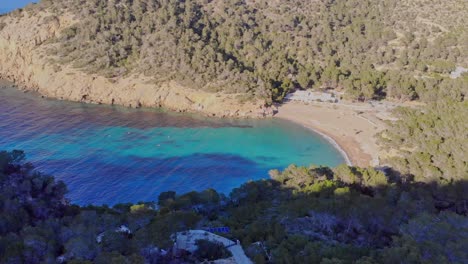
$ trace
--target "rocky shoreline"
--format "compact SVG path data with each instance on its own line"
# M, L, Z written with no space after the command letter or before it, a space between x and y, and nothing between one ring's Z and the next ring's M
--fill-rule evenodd
M49 40L60 36L61 31L76 22L70 14L51 18L50 14L43 12L39 15L29 16L27 12L23 12L22 18L9 15L0 17L0 21L5 25L0 32L0 79L5 79L15 83L18 88L25 91L33 91L45 97L56 99L99 104L120 105L130 107L158 107L177 112L191 112L213 117L248 118L257 118L272 117L276 112L276 106L267 106L266 102L261 100L241 101L243 94L234 94L212 93L188 88L171 81L161 85L155 85L150 77L139 75L131 75L124 77L110 79L96 74L86 73L68 65L56 64L51 60L51 55L46 53L47 46L52 44L46 44ZM355 139L345 140L354 144L344 144L342 139L344 135L333 133L321 126L314 126L315 130L330 136L335 145L339 147L348 164L369 165L374 155L370 155L360 148ZM292 112L286 117L282 111L276 116L296 122L310 128L310 124L298 121L299 112Z
M60 65L50 61L50 55L46 55L46 47L54 44L46 44L50 39L60 36L60 32L75 22L71 16L63 15L59 17L51 16L43 11L40 15L29 16L27 12L23 12L22 18L10 15L1 17L0 21L5 25L0 32L0 78L13 82L23 90L34 91L45 97L56 99L100 104L121 105L129 107L159 107L178 112L194 112L209 116L243 118L260 118L274 116L274 107L267 105L265 101L258 99L241 101L243 94L211 93L182 86L170 80L162 85L154 85L150 77L139 75L132 75L112 79L90 73L86 73L66 65Z

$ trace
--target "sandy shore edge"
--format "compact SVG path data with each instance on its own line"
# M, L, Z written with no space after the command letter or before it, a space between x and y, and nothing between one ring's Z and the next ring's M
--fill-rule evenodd
M364 167L373 166L375 167L380 165L381 150L377 143L376 135L381 131L385 129L385 122L376 116L389 113L389 110L363 104L350 104L310 103L306 104L297 102L288 102L278 106L278 112L274 117L292 122L302 126L320 135L337 149L343 157L347 165Z
M353 162L348 153L343 146L338 143L333 137L326 134L326 132L321 132L318 128L290 119L286 117L280 116L282 117L274 116L274 118L275 118L287 121L301 126L311 131L316 134L317 134L324 139L330 144L340 153L344 160L346 165L351 166L353 166Z
M318 130L317 128L310 126L305 125L283 117L276 117L279 119L285 120L302 126L310 130L314 133L319 135L320 136L333 146L341 155L345 161L345 163L349 166L353 166L353 163L350 158L348 154L340 144L338 144L336 140L330 136L325 133Z

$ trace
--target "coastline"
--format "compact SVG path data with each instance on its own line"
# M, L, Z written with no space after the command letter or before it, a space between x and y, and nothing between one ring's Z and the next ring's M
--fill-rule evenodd
M178 112L198 113L209 117L250 118L261 118L273 116L291 121L310 129L322 136L340 152L345 159L346 163L365 167L379 165L380 151L373 136L384 129L385 125L383 121L376 117L376 109L368 109L370 104L357 104L347 105L341 104L311 103L307 105L290 102L280 106L276 115L274 115L275 108L267 106L263 99L243 102L241 94L210 93L202 90L194 90L172 81L162 84L155 84L151 78L138 74L112 79L81 71L70 66L51 63L47 54L47 41L60 35L61 30L75 23L74 18L67 13L53 21L49 21L45 12L35 16L27 15L20 19L5 16L6 27L0 31L0 78L13 82L20 90L36 92L42 96L55 99L99 104L120 105L130 107L156 107ZM19 33L17 27L24 28Z
M316 128L310 127L305 126L308 129L312 131L320 136L330 143L343 157L347 166L353 166L353 163L350 158L348 154L343 148L341 145L336 142L336 140L324 133L320 131ZM303 126L305 125L300 124L298 124ZM288 120L286 119L282 118L284 119L282 120Z
M7 16L0 18L6 26L0 30L0 78L14 83L19 90L37 92L42 96L55 99L98 104L119 105L135 108L146 107L157 107L179 112L199 113L206 116L215 117L250 118L261 118L273 116L274 109L268 106L265 98L252 98L252 100L244 100L245 94L211 92L200 89L195 90L174 81L168 80L159 82L152 77L136 72L131 72L124 76L109 78L93 73L86 72L74 67L71 63L65 64L58 63L60 58L56 55L50 54L49 49L55 45L49 41L60 36L61 32L76 22L71 14L64 14L54 19L50 19L50 14L43 12L33 15L25 12L22 17Z
M323 138L339 152L348 166L357 166L366 167L379 165L380 151L375 151L378 147L372 138L378 132L384 130L384 124L382 120L376 121L375 119L371 121L362 115L356 114L356 110L342 105L326 103L311 103L307 104L294 102L288 102L278 106L278 112L272 117L295 123L302 126ZM348 128L338 120L340 116L353 113L345 118L349 121L355 123L359 129L364 130L368 133L372 133L371 137L359 138L353 137L350 133L344 134L340 134L335 131L357 130L354 127ZM28 89L22 89L16 84L4 79L0 79L0 85L10 84L16 89L24 92L28 91L37 93L37 96L41 96L41 93ZM223 118L223 116L208 115L199 111L192 111L205 116ZM163 106L158 106L158 108L165 109L169 111L180 112L174 109L168 109ZM259 116L248 116L248 118L256 119ZM368 146L372 146L370 152ZM241 116L234 116L235 119ZM373 114L376 119L375 112Z
M322 103L316 102L307 104L295 102L286 102L278 107L278 112L274 117L292 122L300 125L320 135L337 149L343 156L347 165L352 165L364 167L373 166L379 166L382 154L377 142L375 135L385 129L385 123L379 116L384 115L388 115L388 109L377 108L364 104L346 104Z
M316 134L317 134L324 139L330 144L340 153L344 160L346 165L351 166L357 165L356 164L356 160L351 159L349 154L348 153L348 152L343 145L338 143L333 137L328 135L324 132L316 127L307 125L307 124L300 122L299 122L288 117L279 117L275 115L274 117L283 120L288 121L301 126L311 131Z

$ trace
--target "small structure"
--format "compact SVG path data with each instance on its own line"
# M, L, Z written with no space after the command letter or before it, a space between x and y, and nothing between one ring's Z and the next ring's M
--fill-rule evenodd
M120 227L115 230L115 232L122 233L124 233L131 234L131 230L126 226L125 225L121 225Z
M130 229L126 226L125 225L121 225L120 227L114 230L114 232L119 233L124 233L130 235L132 233ZM96 242L99 243L101 243L103 238L105 234L105 232L101 232L96 238Z
M463 74L468 72L468 68L466 68L458 66L452 73L451 71L450 78L455 79L461 77Z
M285 96L285 100L292 101L298 101L307 103L310 102L328 102L337 103L340 99L336 98L334 94L325 92L307 91L303 91L299 90Z
M228 227L209 227L211 228L207 228L203 229L205 230L212 233L230 233L230 228Z

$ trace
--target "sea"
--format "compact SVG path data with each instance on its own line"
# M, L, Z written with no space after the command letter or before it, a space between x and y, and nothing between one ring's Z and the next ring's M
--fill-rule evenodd
M159 109L133 109L117 106L87 104L43 98L36 94L19 91L3 81L0 85L0 150L24 150L28 160L42 173L49 174L66 183L69 191L67 197L72 203L80 205L113 205L126 202L155 201L161 192L172 190L180 194L212 188L227 195L235 188L249 181L269 178L269 171L273 169L283 169L292 164L307 166L311 164L333 166L346 162L339 151L320 135L293 123L273 118L258 120L245 120L209 118L194 114L173 113Z

